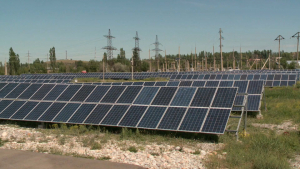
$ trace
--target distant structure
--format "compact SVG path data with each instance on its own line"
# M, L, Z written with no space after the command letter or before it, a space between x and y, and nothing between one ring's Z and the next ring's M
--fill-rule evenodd
M155 49L152 49L152 51L155 51L155 59L157 59L159 55L159 52L163 50L159 49L159 45L163 45L160 43L159 43L157 35L156 34L156 39L155 43L152 43L155 45Z
M278 40L279 41L279 45L278 50L279 55L278 59L279 57L279 62L278 66L279 70L281 68L280 65L280 58L281 60L280 55L280 41L286 39L280 35L275 39L275 41Z
M107 46L106 46L101 49L106 49L107 51L107 57L110 61L113 57L113 50L117 50L116 48L112 46L112 38L116 38L115 37L111 35L110 28L108 34L109 35L105 35L103 36L107 38Z
M135 40L135 47L131 50L137 50L138 51L138 55L140 58L140 53L141 49L139 47L139 42L140 38L138 37L138 33L136 30L136 36L132 38Z

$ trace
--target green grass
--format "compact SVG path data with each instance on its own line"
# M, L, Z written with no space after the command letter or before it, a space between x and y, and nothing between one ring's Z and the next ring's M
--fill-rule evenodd
M105 80L97 78L77 78L77 82L80 83L102 82L134 82L151 81L167 81L170 79L166 78L162 78L158 77L156 78L148 78L140 80L134 79L133 80L129 79L128 80L122 79L114 80L116 79L105 79ZM75 82L75 79L74 79L70 82Z

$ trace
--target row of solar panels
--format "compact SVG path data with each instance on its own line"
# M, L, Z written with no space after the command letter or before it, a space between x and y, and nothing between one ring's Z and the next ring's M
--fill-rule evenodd
M295 74L234 74L208 74L194 75L190 75L184 74L186 75L172 75L170 78L170 80L213 80L280 80L286 80L284 81L291 80L295 80L297 79L297 75Z
M24 83L68 83L71 81L69 80L0 80L0 82L9 82Z
M19 101L7 100L2 100L0 103L0 119L21 120L29 121L50 122L60 123L81 124L127 127L164 130L208 133L219 134L223 134L225 130L231 110L232 109L200 108L174 107L159 106L147 106L125 105L95 104L70 103L50 102Z

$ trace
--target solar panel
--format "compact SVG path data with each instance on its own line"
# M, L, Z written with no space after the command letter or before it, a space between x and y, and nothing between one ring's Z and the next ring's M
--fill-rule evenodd
M27 83L20 83L17 87L8 94L5 98L17 98L23 91L24 93L24 90L31 84Z
M220 74L218 74L215 79L218 80L220 80L222 77L222 75Z
M180 79L182 75L177 75L175 79Z
M0 102L0 112L1 112L14 101L10 100L3 100L1 101Z
M232 106L236 95L237 89L238 88L218 88L216 95L213 102L212 107L231 108Z
M0 83L0 92L2 88L4 88L5 85L6 87L7 83Z
M18 85L20 84L17 83L10 83L8 84L3 88L2 89L0 92L0 98L3 98L9 93Z
M107 92L111 87L109 86L97 86L95 89L88 97L85 101L86 102L99 102L102 98Z
M280 81L274 81L273 83L273 87L280 86Z
M67 103L53 103L49 108L38 120L41 121L52 121L52 120L62 109L66 104Z
M193 75L192 79L198 79L198 75Z
M220 81L219 87L232 87L233 85L233 81Z
M50 93L46 95L46 97L42 100L56 100L56 99L67 87L67 85L56 85L51 91Z
M281 81L280 87L281 86L288 86L288 82L287 84L288 81Z
M159 129L170 130L177 130L178 127L186 111L186 108L173 107L169 107L158 126Z
M249 84L247 93L250 94L260 94L262 93L263 85L264 82L262 81L249 81Z
M204 74L204 79L209 79L210 75L211 74L206 74L205 76Z
M231 111L230 109L210 109L210 110L207 116L204 124L201 131L207 133L223 134L225 130L226 125L228 121L229 116Z
M186 79L187 77L187 75L182 75L181 79Z
M39 103L37 102L26 102L22 107L22 108L17 111L10 119L22 119L29 113L31 113L29 112L33 110L32 109Z
M218 87L219 83L219 81L207 81L205 87Z
M150 106L143 117L138 125L139 128L146 128L155 129L158 124L160 120L166 109L166 107L156 107Z
M228 80L233 80L234 79L234 75L228 75Z
M168 86L178 86L179 85L179 81L173 81L175 82L169 81L167 85Z
M253 75L248 75L247 78L247 80L253 80Z
M253 81L254 80L259 80L260 79L260 75L254 75Z
M197 87L204 87L206 82L207 81L194 81L192 85L192 86Z
M134 83L132 82L123 82L122 85L132 85Z
M171 104L171 106L189 106L189 104L192 98L193 97L196 90L196 88L190 88L184 87L180 87L177 92Z
M53 103L51 102L41 102L24 118L27 120L36 120L42 115L44 111L48 109L48 107Z
M104 97L101 101L103 103L115 103L116 101L120 96L126 87L127 86L112 86L111 88Z
M128 86L123 93L119 99L118 99L117 103L132 103L142 88L142 86Z
M117 125L120 120L126 112L129 107L128 105L114 105L113 107L106 116L101 123L103 125Z
M159 87L144 87L136 99L134 103L135 104L142 104L149 105L153 99L159 89Z
M169 105L170 102L173 97L174 94L177 89L177 87L161 87L159 91L154 99L152 103L152 105Z
M240 80L247 80L247 75L241 75Z
M155 86L166 86L167 84L167 82L157 82L156 81Z
M223 75L221 79L223 80L227 80L229 75ZM233 75L232 78L233 80Z
M42 100L42 98L44 98L47 93L56 85L53 84L45 84L29 99L34 100Z
M215 74L212 74L209 79L213 80L217 77L216 76Z
M69 87L58 97L57 101L69 101L74 95L82 86L80 85L69 85Z
M274 86L273 85L273 81L266 81L266 82L265 86L270 87Z
M234 103L234 105L238 105L239 106L243 105L244 101L244 96L243 95L240 95L236 96ZM242 109L242 107L233 107L232 110L237 111L241 111Z
M296 80L296 75L289 75L289 80Z
M179 85L180 86L191 86L192 82L193 81L181 81Z
M95 104L82 104L79 109L75 112L69 120L68 123L83 123L83 122L90 113L94 108L97 105Z
M193 75L188 75L186 79L192 79Z
M43 85L41 84L32 84L17 98L20 99L28 99Z
M113 85L121 85L123 83L115 82L113 83L111 84Z
M15 101L9 105L5 110L0 113L0 118L8 119L9 118L19 109L20 109L25 102L26 101Z
M259 111L260 101L261 95L248 95L247 106L247 110L252 111Z
M67 122L68 120L72 115L79 107L82 104L76 103L68 103L61 111L53 120L53 122Z
M241 75L235 75L234 78L234 80L240 80Z
M77 92L71 100L72 101L77 101L82 102L89 96L96 86L90 85L83 85L81 89Z
M273 80L274 79L274 75L268 75L267 78L267 80Z
M248 85L248 81L236 81L235 80L234 87L238 87L238 93L246 93L246 92Z
M274 80L281 80L281 75L276 74L274 77Z
M144 86L154 86L155 82L144 82Z
M208 111L208 109L206 108L189 108L180 126L179 130L184 131L190 131L199 132L203 123L204 120Z
M296 84L296 82L294 81L288 81L288 86L292 86Z
M121 121L120 120L119 126L134 127L135 127L146 110L147 108L147 106L131 106Z
M216 88L198 88L198 89L195 95L193 100L192 101L191 106L198 107L209 107L212 101L213 97L215 94Z
M95 108L84 122L86 124L99 124L104 117L110 109L111 109L112 105L102 105L100 104L95 107L97 108Z
M143 85L145 83L143 82L135 82L131 85Z

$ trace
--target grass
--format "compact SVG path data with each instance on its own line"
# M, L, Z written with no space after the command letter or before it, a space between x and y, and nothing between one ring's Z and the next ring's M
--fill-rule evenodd
M291 120L298 125L300 121L300 114L299 116L300 106L299 102L300 100L300 89L296 87L282 87L278 88L265 88L265 100L267 107L267 111L265 111L262 102L262 114L264 119L251 118L250 114L247 121L247 133L250 135L245 137L240 137L239 141L236 141L232 134L226 133L218 138L220 143L225 143L224 149L218 151L218 155L211 155L205 163L207 168L211 168L252 169L261 169L276 168L284 169L290 168L289 159L293 159L295 155L300 153L300 135L298 131L288 131L287 133L279 134L272 130L253 127L250 123L280 124L287 120ZM229 120L230 127L232 130L235 122ZM225 158L218 158L221 153L226 152ZM243 126L239 127L242 133Z
M77 78L77 82L80 83L97 82L136 82L153 81L168 81L168 78L165 78L157 77L155 78L148 78L140 80L134 79L135 80L127 79L117 79L119 80L111 79L105 79L105 80L97 78ZM74 79L70 82L75 82L75 79Z

